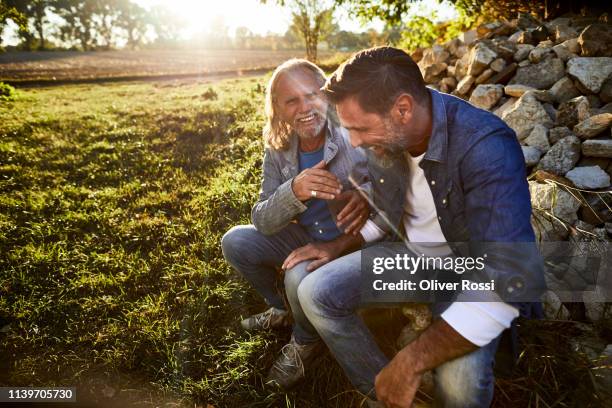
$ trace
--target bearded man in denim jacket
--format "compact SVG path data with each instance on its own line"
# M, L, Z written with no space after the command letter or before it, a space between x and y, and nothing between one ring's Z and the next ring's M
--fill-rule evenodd
M515 134L501 119L458 98L426 88L417 64L404 51L390 47L379 47L359 52L341 65L325 84L323 91L336 108L340 122L349 132L352 146L367 148L375 215L360 230L361 243L369 246L324 264L303 279L298 288L298 298L303 311L357 389L369 397L368 406L411 407L423 373L434 370L436 406L464 408L488 406L492 401L494 385L493 364L501 333L512 325L513 320L535 303L544 286L542 261L534 242L534 233L530 223L531 207L524 158ZM356 311L368 303L362 283L372 272L362 268L363 254L374 251L393 257L388 245L407 246L419 251L405 250L415 258L424 253L432 257L464 256L461 243L466 243L472 257L482 249L489 250L484 273L487 279L496 281L495 289L481 298L464 300L460 297L431 304L435 319L431 325L390 360L382 352ZM426 277L429 271L420 270L414 275ZM392 243L375 244L384 238ZM450 270L450 276L461 272Z
M259 330L285 326L288 322L289 314L282 297L276 289L277 270L286 269L284 284L294 323L291 341L281 350L281 354L271 369L266 382L285 388L291 387L305 376L305 367L317 354L323 342L302 311L297 292L301 280L320 265L356 249L361 240L357 233L367 220L369 213L367 202L353 187L351 183L367 191L369 187L365 155L362 149L351 147L347 131L338 125L335 113L321 93L325 78L323 71L309 61L296 59L285 62L276 69L271 78L266 93L266 109L267 122L264 132L266 147L263 162L263 177L259 199L251 211L253 225L236 226L226 233L221 241L225 259L256 289L270 307L266 311L243 320L241 324L246 330Z

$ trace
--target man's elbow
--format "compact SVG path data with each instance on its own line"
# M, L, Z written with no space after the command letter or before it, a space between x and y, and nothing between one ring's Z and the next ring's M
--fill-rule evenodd
M276 228L264 219L262 215L254 209L251 214L251 219L252 223L256 230L264 235L271 235L278 232L278 228Z

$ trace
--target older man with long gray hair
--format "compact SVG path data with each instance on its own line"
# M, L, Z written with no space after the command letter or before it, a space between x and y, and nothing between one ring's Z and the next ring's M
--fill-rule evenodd
M358 233L370 214L368 205L349 180L367 190L369 186L365 156L361 149L352 147L348 139L348 133L338 125L334 112L319 89L325 84L325 75L319 67L305 60L294 59L281 64L274 72L267 87L265 108L267 120L263 133L266 145L263 163L263 177L259 199L251 211L253 225L235 226L223 236L222 243L223 254L228 263L242 275L263 298L269 307L265 312L244 319L241 323L246 330L261 330L287 326L290 313L276 288L277 272L281 268L285 271L284 285L294 322L292 337L271 369L266 381L287 388L291 387L305 376L305 367L317 354L321 341L319 336L302 311L297 292L300 282L312 271L329 261L358 248L362 241Z

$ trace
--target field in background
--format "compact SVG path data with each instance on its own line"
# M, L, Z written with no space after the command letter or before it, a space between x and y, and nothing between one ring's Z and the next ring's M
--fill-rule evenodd
M289 331L251 335L240 330L239 317L264 310L264 304L246 284L237 278L223 260L218 241L232 225L249 222L249 212L258 192L263 144L261 138L263 93L267 76L205 84L189 81L177 81L78 85L20 89L14 102L0 102L0 343L0 385L77 385L79 398L97 401L101 407L148 406L225 407L356 407L360 399L328 353L314 366L309 379L287 395L266 390L262 383L267 370L290 335ZM592 388L588 363L568 357L577 331L574 322L532 322L522 331L521 360L513 372L507 362L499 366L507 372L497 378L494 407L535 406L591 406ZM390 350L402 324L387 312L379 312L371 320L380 341Z
M225 73L238 73L271 68L292 57L304 58L305 52L297 50L290 51L250 50L145 50L143 51L117 51L73 52L69 51L55 52L20 52L0 53L0 81L65 80L97 80L101 78L140 77L155 76L192 76ZM337 54L321 52L320 60L338 59Z

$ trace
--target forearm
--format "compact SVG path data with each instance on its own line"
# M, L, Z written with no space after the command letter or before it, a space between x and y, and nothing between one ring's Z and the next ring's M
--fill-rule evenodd
M442 319L437 319L415 340L400 351L396 357L402 360L407 370L421 374L438 366L448 361L466 354L479 348L463 337L446 322Z
M291 187L291 180L289 180L277 187L276 191L264 200L260 200L253 208L251 214L252 222L259 231L267 235L276 233L294 219L298 215L307 209L306 205L297 199L294 194Z
M332 241L336 244L340 254L346 254L352 252L361 248L365 242L361 234L354 235L350 234L343 234L339 236L339 237Z

